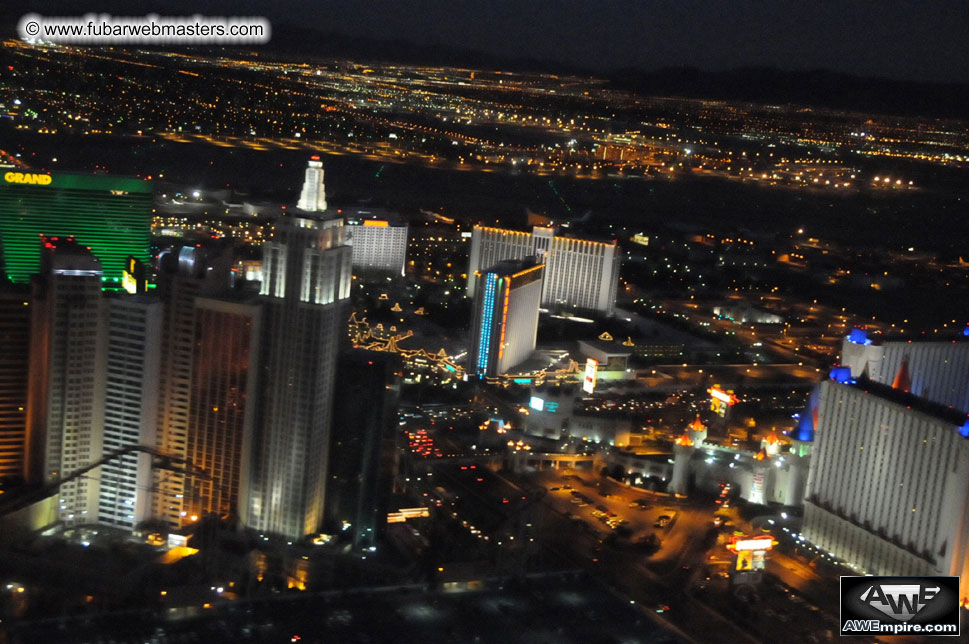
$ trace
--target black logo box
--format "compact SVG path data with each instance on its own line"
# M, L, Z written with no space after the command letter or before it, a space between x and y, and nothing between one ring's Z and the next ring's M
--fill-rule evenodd
M958 630L960 615L960 578L956 576L922 577L854 576L841 576L840 584L841 627L848 620L879 620L883 623L892 624L898 623L921 624L955 624ZM938 588L937 593L909 619L901 619L883 611L873 607L861 598L874 585L880 589L886 585L917 585L922 589L929 588ZM918 633L923 636L934 635L952 635L956 633ZM908 605L900 605L899 612L907 611Z

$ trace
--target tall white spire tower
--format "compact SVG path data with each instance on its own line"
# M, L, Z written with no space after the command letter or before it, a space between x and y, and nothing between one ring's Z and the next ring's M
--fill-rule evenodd
M247 476L248 496L246 505L240 508L243 522L256 530L283 536L293 540L318 532L322 526L329 451L333 396L337 373L337 356L349 316L352 256L352 248L346 244L346 228L335 212L325 213L321 162L315 157L310 161L298 210L288 212L276 221L273 239L264 243L264 276L261 287L262 323L259 416L250 440L251 468Z
M319 156L312 156L305 173L304 182L297 208L304 211L313 212L322 212L327 210L324 182L324 171Z

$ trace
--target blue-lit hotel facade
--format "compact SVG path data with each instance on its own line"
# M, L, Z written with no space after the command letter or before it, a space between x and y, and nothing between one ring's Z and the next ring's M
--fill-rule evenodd
M527 360L535 348L544 266L531 259L503 261L484 271L477 272L485 287L478 291L475 297L468 371L479 378L492 377L508 372L511 368Z

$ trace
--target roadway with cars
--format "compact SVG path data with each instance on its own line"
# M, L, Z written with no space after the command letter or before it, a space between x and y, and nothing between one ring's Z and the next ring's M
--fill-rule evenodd
M723 546L724 536L710 539L716 514L728 520L719 532L728 534L740 525L748 532L752 529L741 521L735 508L725 510L708 500L683 500L634 488L601 477L595 472L549 471L534 473L528 482L544 485L549 492L543 500L563 521L547 521L559 535L550 539L549 547L569 549L575 558L598 573L614 587L652 609L698 642L723 642L727 633L732 633L730 641L752 641L812 644L829 641L837 634L836 587L830 588L831 578L821 579L815 569L775 549L768 557L768 572L749 603L738 598L728 579L719 576L734 560ZM652 532L663 541L660 550L650 556L633 544ZM629 535L622 537L599 517L604 511L628 523ZM675 519L667 528L656 527L657 518L675 509ZM819 606L809 599L826 590L830 598ZM586 497L576 504L574 491ZM801 592L801 588L814 590L810 596Z
M768 571L762 583L741 599L725 575L734 559L724 546L725 536L740 528L744 534L753 534L753 528L741 520L735 506L725 510L709 498L681 499L624 485L590 471L551 470L513 475L440 462L434 468L436 485L445 484L461 497L456 520L479 538L472 540L484 546L486 535L497 548L495 560L506 573L566 565L585 568L648 610L654 619L662 620L697 642L787 642L791 644L815 644L828 641L837 630L837 580L776 549L768 555ZM636 543L653 533L662 541L659 550L653 553ZM660 515L676 516L667 527L656 527ZM813 601L819 594L828 594L826 602ZM714 526L716 516L726 521L722 527ZM536 548L523 548L522 537Z

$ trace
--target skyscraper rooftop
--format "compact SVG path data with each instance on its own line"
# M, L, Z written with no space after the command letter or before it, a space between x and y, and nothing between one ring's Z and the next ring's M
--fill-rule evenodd
M308 163L297 209L307 212L323 212L327 210L324 181L324 171L319 156L313 156Z

